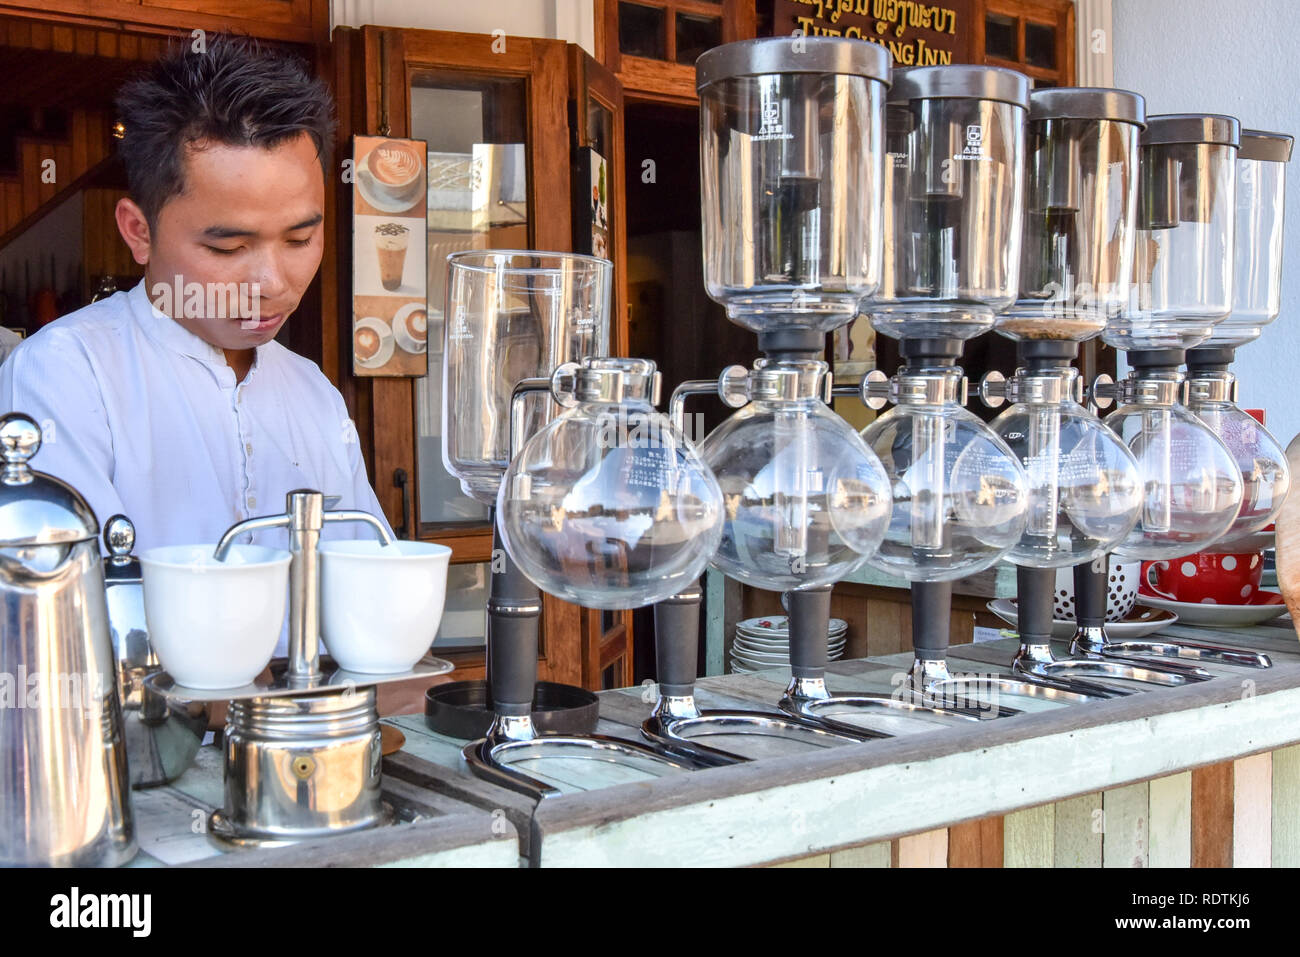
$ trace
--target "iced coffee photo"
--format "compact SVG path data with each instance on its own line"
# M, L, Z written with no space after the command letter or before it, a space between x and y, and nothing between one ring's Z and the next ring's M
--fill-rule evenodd
M378 258L380 281L385 290L395 291L400 288L405 267L410 231L406 226L393 222L384 222L374 227L376 253Z

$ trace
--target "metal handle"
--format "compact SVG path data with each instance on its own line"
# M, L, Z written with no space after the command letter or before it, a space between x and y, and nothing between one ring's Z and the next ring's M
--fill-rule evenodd
M285 526L289 529L290 573L289 665L288 674L291 680L303 684L311 684L319 678L319 570L317 548L323 524L352 521L361 522L372 527L385 545L393 544L394 539L382 522L368 513L358 510L324 511L325 497L317 490L299 489L287 493L285 514L258 517L235 524L224 533L214 552L215 560L224 562L237 536L248 532Z
M979 393L982 403L988 408L998 408L1008 399L1008 389L1006 377L1000 371L994 370L985 374L982 378L979 385Z
M749 371L739 364L726 367L715 380L687 380L676 387L671 395L669 405L669 417L678 431L685 431L684 418L686 401L690 396L714 394L729 408L738 409L749 403Z
M1120 389L1110 375L1102 373L1095 378L1087 390L1087 397L1091 405L1097 409L1107 409L1120 395Z

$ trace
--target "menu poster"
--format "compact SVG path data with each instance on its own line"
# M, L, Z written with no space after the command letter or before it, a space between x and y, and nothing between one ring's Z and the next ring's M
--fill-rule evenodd
M593 149L589 149L590 167L591 255L601 258L610 258L607 180L607 163L604 157Z
M353 190L352 347L354 376L422 376L428 374L427 239L427 146L425 141L356 135L353 139Z

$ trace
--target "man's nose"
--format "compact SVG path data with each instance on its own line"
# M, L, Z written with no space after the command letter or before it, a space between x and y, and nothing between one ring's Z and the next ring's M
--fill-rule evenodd
M267 249L258 259L257 264L249 281L258 284L261 297L265 299L275 299L282 295L288 288L287 272L283 261L277 251Z

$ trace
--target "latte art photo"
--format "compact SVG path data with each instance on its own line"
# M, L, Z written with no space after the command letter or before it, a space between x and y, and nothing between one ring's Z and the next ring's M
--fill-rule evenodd
M382 184L389 187L401 187L409 185L419 174L422 168L420 158L411 150L399 145L389 143L377 147L370 155L368 165L373 176Z

